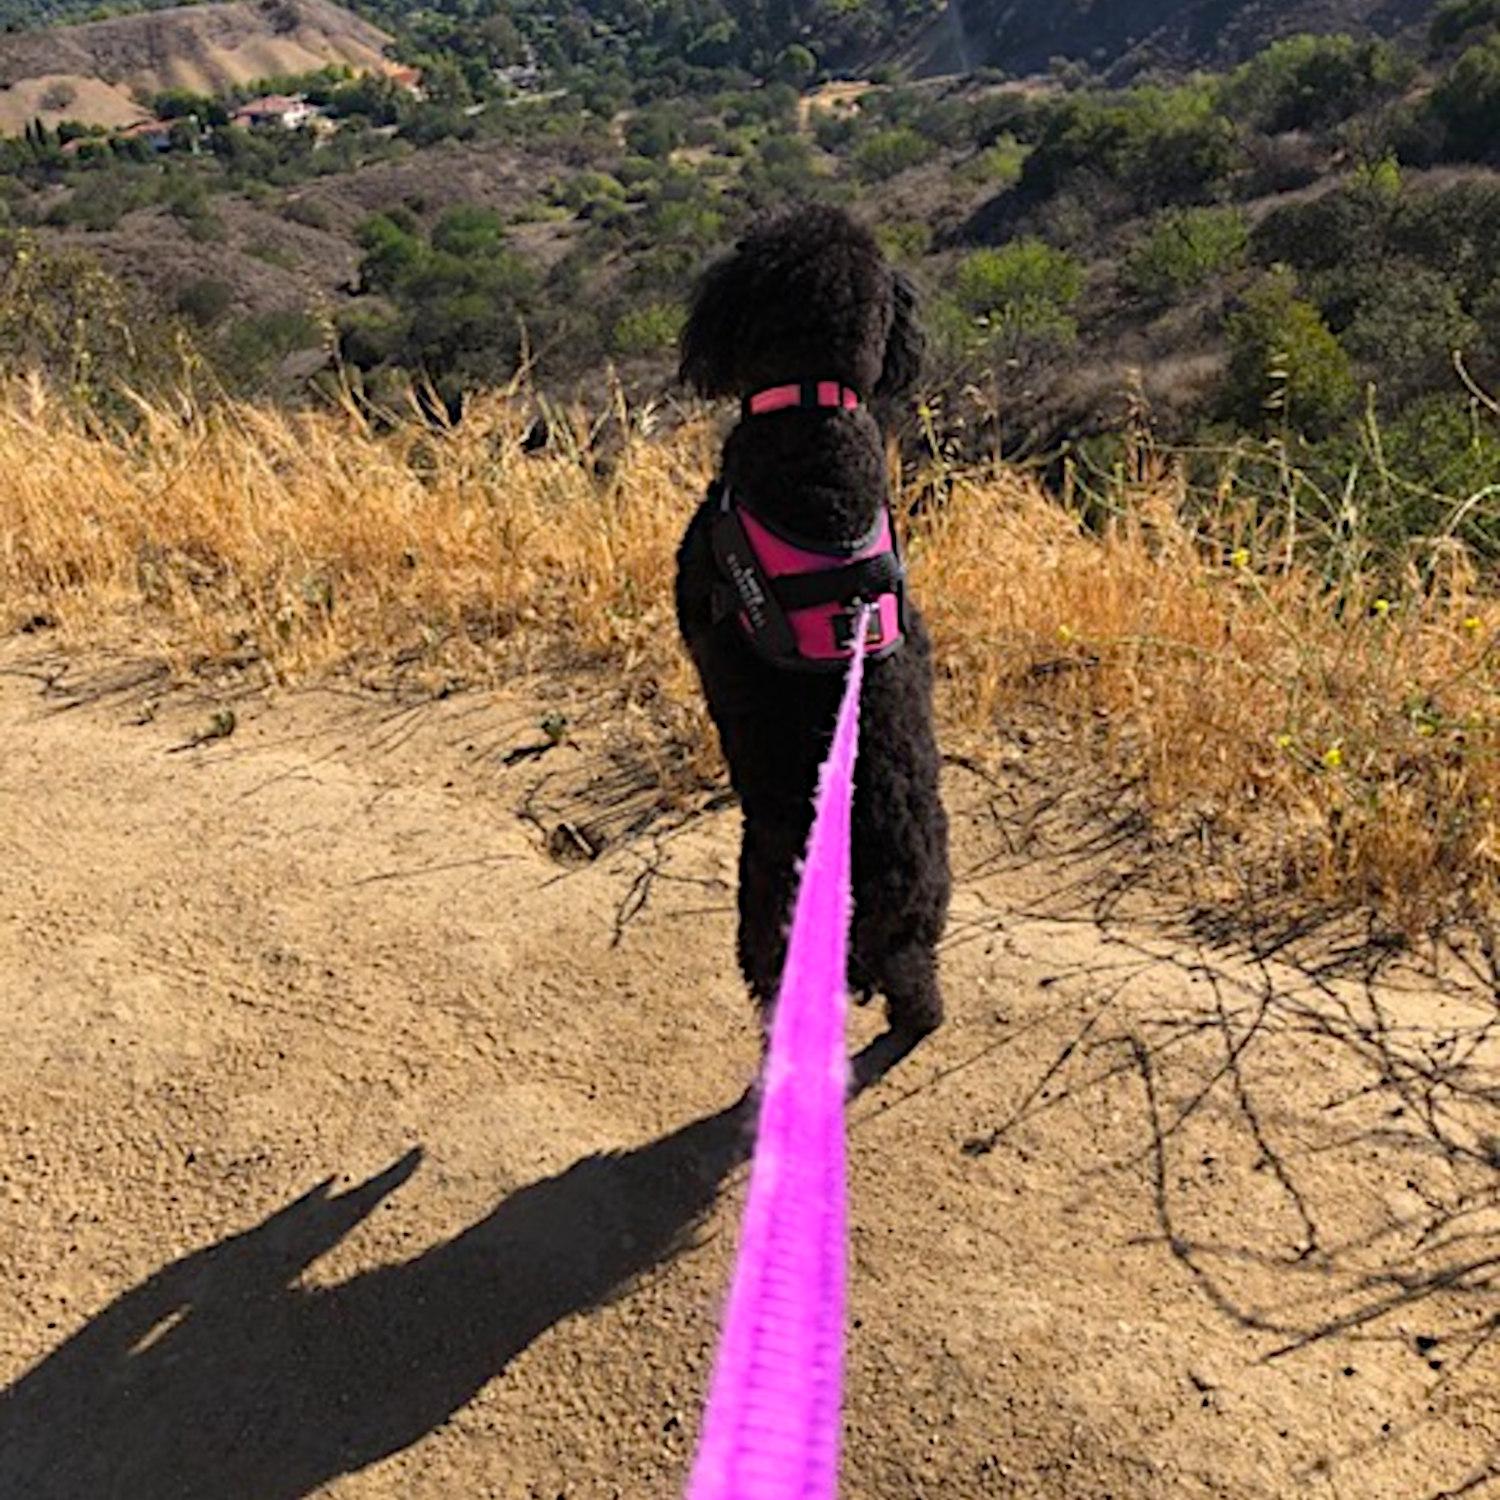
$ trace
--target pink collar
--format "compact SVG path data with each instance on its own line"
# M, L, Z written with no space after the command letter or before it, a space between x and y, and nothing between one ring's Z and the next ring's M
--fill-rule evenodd
M791 408L823 408L849 410L856 409L860 404L857 392L835 380L785 384L765 389L746 397L741 407L746 416L762 415Z

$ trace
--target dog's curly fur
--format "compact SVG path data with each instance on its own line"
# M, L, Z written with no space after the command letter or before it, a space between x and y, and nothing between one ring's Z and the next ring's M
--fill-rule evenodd
M681 377L705 397L740 397L783 383L835 379L878 404L907 392L918 374L923 344L911 285L886 264L871 234L839 210L809 206L764 223L704 274L681 339ZM939 795L939 757L933 728L931 642L919 613L909 603L906 641L894 654L868 662L864 690L852 841L854 900L850 984L865 995L883 993L897 1057L940 1023L943 1005L935 955L950 899L947 820ZM733 618L715 621L712 598L717 576L711 541L713 490L688 527L679 552L676 592L678 624L699 675L743 811L739 899L739 961L753 995L764 1009L775 999L796 872L808 835L818 768L829 745L843 676L780 670L757 655ZM793 409L739 421L722 448L721 480L753 511L812 540L842 545L868 533L889 496L881 427L866 406L855 410Z

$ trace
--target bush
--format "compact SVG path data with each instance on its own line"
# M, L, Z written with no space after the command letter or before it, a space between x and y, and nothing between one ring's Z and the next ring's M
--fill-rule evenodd
M858 145L853 156L853 165L857 174L866 181L885 181L930 159L933 153L933 146L914 130L904 125L870 135Z
M1399 92L1410 79L1412 69L1389 44L1377 41L1359 42L1350 37L1297 35L1275 43L1233 73L1224 88L1225 106L1262 129L1273 133L1330 127Z
M210 327L220 321L233 302L233 290L227 283L212 279L201 279L189 283L181 289L176 299L176 310L202 328Z
M1433 92L1431 110L1445 129L1445 151L1448 156L1460 159L1481 160L1500 157L1500 32L1485 42L1466 51Z
M1235 208L1204 208L1165 211L1154 220L1144 240L1125 258L1124 282L1133 292L1148 299L1165 302L1242 263L1250 240L1245 216Z
M882 251L888 259L898 263L911 264L918 262L930 251L933 240L933 230L929 224L912 219L877 226L875 233Z
M1382 241L1389 213L1377 199L1336 190L1307 201L1288 204L1272 211L1257 225L1250 239L1255 258L1265 265L1285 264L1304 270L1332 270L1362 261Z
M1003 308L1043 302L1064 309L1071 308L1081 293L1084 277L1081 265L1071 256L1036 239L1024 239L998 249L984 249L970 253L958 266L955 278L955 289L961 305L977 316L987 316Z
M661 109L654 109L643 112L628 122L625 129L626 142L632 152L652 160L664 159L683 143L684 129L682 122L674 112Z
M965 180L1003 190L1016 186L1021 179L1029 148L1020 144L1013 135L1005 134L991 145L977 152L960 170Z
M957 338L974 350L984 349L996 356L1010 358L1046 345L1071 344L1077 337L1077 327L1071 313L1083 289L1084 269L1073 257L1038 240L1028 238L1000 248L974 251L957 264L948 308L938 316L945 325L949 343Z
M311 315L301 309L282 309L241 318L231 324L221 342L220 355L233 375L246 379L254 379L264 375L272 364L297 351L318 347L322 341L322 329Z
M329 231L332 227L332 219L326 205L314 199L303 197L287 200L283 210L283 216L290 222L321 231Z
M1399 203L1387 227L1386 242L1389 250L1438 270L1458 287L1466 305L1473 306L1500 282L1500 263L1494 249L1500 242L1500 186L1485 181L1463 182L1441 191L1409 195Z
M1229 319L1227 331L1231 354L1225 396L1227 413L1248 427L1261 427L1271 420L1314 438L1332 431L1348 416L1358 393L1349 357L1314 305L1297 297L1295 279L1288 273L1272 273L1246 296L1244 307Z
M1434 47L1442 48L1452 46L1462 41L1472 32L1491 27L1500 28L1500 0L1445 0L1438 7L1430 27L1429 35Z
M812 77L817 67L816 59L810 50L804 46L795 43L786 47L777 58L775 66L776 77L781 81L800 87L805 86Z
M1058 192L1076 174L1089 174L1125 187L1140 207L1204 201L1214 196L1241 159L1233 124L1218 111L1215 93L1204 85L1190 85L1175 89L1139 88L1123 95L1103 98L1090 95L1071 97L1053 108L1037 144L1024 166L1019 188L1031 198L1047 198Z
M626 312L616 321L611 341L614 352L627 358L663 353L674 348L684 321L684 310L679 303L654 302Z
M450 395L465 386L507 378L513 372L521 322L531 311L538 280L532 267L506 244L504 224L491 209L460 205L441 216L427 239L410 215L388 214L369 220L360 231L366 253L360 269L363 287L386 295L400 311L399 321L363 319L345 326L344 346L362 358L372 356L427 373Z
M1373 280L1341 339L1350 354L1362 363L1387 403L1399 403L1452 379L1452 356L1455 351L1471 352L1481 337L1479 325L1466 313L1452 284L1431 269L1398 263L1385 265Z

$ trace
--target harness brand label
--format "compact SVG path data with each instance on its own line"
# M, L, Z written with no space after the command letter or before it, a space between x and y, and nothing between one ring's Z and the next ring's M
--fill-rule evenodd
M725 562L731 574L731 579L756 629L764 628L766 620L766 596L760 585L755 568L744 560L736 551L726 551Z

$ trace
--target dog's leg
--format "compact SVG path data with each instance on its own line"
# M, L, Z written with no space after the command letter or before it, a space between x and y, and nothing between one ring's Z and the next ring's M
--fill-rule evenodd
M857 1094L879 1081L918 1046L943 1020L943 1000L932 947L915 942L884 955L870 965L876 974L877 986L886 998L888 1029L862 1049L851 1062L851 1092Z
M786 952L797 864L807 831L797 826L746 821L740 861L738 955L741 970L767 1027L777 993Z
M918 1040L935 1030L943 1020L944 1004L937 971L936 957L933 948L924 944L914 943L882 957L879 967L880 988L886 996L888 1020L893 1030L912 1033Z

